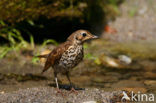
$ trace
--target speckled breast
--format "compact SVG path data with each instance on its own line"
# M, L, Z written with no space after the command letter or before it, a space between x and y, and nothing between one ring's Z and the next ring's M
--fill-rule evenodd
M81 60L82 62L83 56L83 46L81 45L72 45L74 46L70 46L63 54L59 62L59 66L60 68L64 68L64 69L68 70L75 67Z

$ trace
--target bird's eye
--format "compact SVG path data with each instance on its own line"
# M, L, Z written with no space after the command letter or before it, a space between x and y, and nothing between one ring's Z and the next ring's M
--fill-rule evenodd
M88 34L85 33L83 33L82 36L84 37Z

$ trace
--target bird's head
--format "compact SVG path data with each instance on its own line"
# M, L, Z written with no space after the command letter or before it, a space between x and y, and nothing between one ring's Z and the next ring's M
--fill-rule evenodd
M78 30L74 32L68 37L68 40L74 41L74 43L82 44L83 43L88 40L95 39L99 37L97 36L96 36L90 33L89 31L85 30Z

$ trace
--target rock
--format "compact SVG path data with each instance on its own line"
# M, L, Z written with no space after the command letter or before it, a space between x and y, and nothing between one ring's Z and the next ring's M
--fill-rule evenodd
M108 56L104 54L102 54L99 58L100 63L105 66L109 67L118 68L124 68L125 66L121 64L119 60L115 58Z
M118 88L115 90L122 90L130 92L134 91L132 92L136 93L141 92L142 93L146 93L147 91L147 89L142 87L139 88L139 87L134 88L136 87L133 88L130 88L126 87L128 88L124 87L126 88Z
M1 90L0 94L4 94L6 92L2 91Z
M106 72L105 75L108 76L114 77L120 79L121 79L123 75L119 74L121 73L113 72Z
M139 63L142 67L142 69L143 67L145 71L150 72L156 72L156 67L155 69L156 65L156 61L144 60L143 61L139 61Z
M138 88L143 87L144 88L145 87L143 83L138 81L130 80L122 80L118 82L113 84L112 87L115 88L123 88L121 87L126 88L124 87L128 88L126 87L131 88L135 88L140 87Z
M147 86L149 89L149 91L156 93L156 80L147 80L143 82L145 83L143 84L147 85Z
M117 82L118 80L118 78L114 76L115 77L109 76L106 76L102 77L96 77L92 79L93 82L100 83L108 83Z
M111 67L119 67L121 65L119 65L117 60L113 58L107 57L105 59L106 64Z
M149 85L156 85L156 80L148 80L144 81L144 84Z
M156 78L156 73L152 72L145 72L144 75L145 79L150 79L155 80Z
M56 94L57 92L55 88L51 87L37 87L39 88L35 88L21 89L15 92L9 93L0 94L0 102L3 103L115 103L120 101L121 100L120 96L122 95L122 91L105 92L104 90L96 89L97 88L91 89L89 89L78 91L78 94L69 93L69 91L63 90L62 89L62 93L65 95L63 96L60 94Z
M129 57L125 55L119 55L118 58L120 61L121 62L127 64L128 64L132 63L132 59Z
M95 101L85 101L87 102L82 102L85 103L98 103Z

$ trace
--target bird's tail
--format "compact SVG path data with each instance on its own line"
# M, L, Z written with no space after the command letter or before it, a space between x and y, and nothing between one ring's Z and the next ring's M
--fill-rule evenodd
M50 68L51 64L50 62L46 61L44 68L41 73L42 74Z
M41 73L41 75L46 71L48 70L51 65L52 64L46 61L44 68ZM44 58L48 58L49 54L43 54L45 55L39 55L35 57Z

